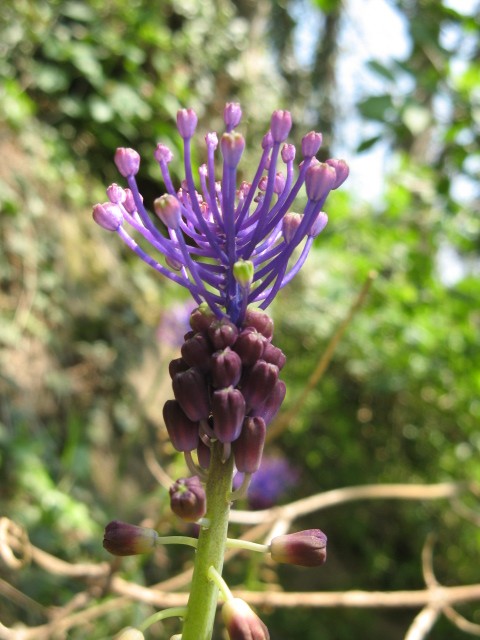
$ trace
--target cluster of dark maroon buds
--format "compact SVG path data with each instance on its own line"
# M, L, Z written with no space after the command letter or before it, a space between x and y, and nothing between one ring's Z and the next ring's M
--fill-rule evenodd
M243 324L240 328L227 319L219 320L204 304L192 312L190 320L191 331L186 334L180 358L172 360L169 366L175 400L167 400L163 410L163 415L170 439L175 449L188 455L196 449L199 466L205 470L209 468L211 444L216 441L222 443L225 461L233 453L237 470L247 474L255 473L260 464L268 424L272 421L285 397L285 383L279 379L279 373L287 360L283 352L272 344L273 322L267 314L257 309L247 309Z

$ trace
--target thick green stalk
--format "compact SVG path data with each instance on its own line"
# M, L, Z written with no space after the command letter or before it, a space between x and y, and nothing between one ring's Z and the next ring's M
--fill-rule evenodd
M218 441L212 448L212 452L206 488L207 500L207 512L206 517L211 521L208 530L202 527L198 542L190 594L182 632L182 640L211 640L218 597L218 586L208 578L208 570L211 565L221 574L222 572L227 535L230 506L229 496L231 492L233 469L233 455L224 464L221 459L223 447Z

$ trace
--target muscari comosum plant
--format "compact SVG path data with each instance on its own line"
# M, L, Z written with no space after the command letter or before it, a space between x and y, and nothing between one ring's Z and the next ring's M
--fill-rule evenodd
M151 623L173 615L183 619L182 632L173 638L185 640L210 640L220 592L223 599L222 617L231 640L266 640L269 631L245 601L233 597L222 576L225 548L238 546L270 554L274 561L310 566L322 565L326 558L326 536L318 529L277 536L267 546L227 538L230 504L245 494L250 478L260 466L266 431L285 397L285 383L278 377L286 359L282 351L273 344L273 323L265 310L279 292L300 270L314 241L328 222L323 206L330 191L339 187L349 175L345 161L335 159L319 162L315 156L321 146L322 134L312 131L303 137L301 145L302 158L295 172L296 147L286 142L292 123L289 111L274 111L269 130L263 138L261 158L251 183L243 182L237 187L237 170L245 145L244 137L236 129L241 119L241 107L231 102L223 110L226 129L219 142L216 133L206 133L206 161L194 176L191 160L191 144L198 118L192 109L179 110L176 124L183 140L185 179L176 191L167 168L173 154L164 144L158 144L154 153L168 192L153 202L154 212L167 229L162 234L146 209L135 178L140 166L140 155L131 148L116 149L115 164L129 186L110 185L107 190L108 202L94 206L93 219L103 228L116 232L129 248L160 273L189 290L198 305L190 317L191 331L185 335L180 357L170 363L174 399L166 401L162 415L174 448L183 453L192 476L178 480L170 490L172 510L186 521L200 523L199 539L180 536L160 537L156 531L117 521L107 524L103 546L116 556L144 553L161 544L180 543L196 547L195 563L188 605L157 612L136 629L127 628L118 635L124 640L139 639ZM291 210L302 187L306 189L306 203L301 214ZM145 251L128 231L128 226L154 249L154 257ZM215 180L215 155L219 146L222 158L222 180ZM242 487L232 490L232 478L235 469L244 474Z

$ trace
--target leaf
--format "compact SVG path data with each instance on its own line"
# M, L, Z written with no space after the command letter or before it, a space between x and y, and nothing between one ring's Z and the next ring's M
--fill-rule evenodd
M378 135L363 140L358 146L357 148L357 152L362 152L367 150L374 146L378 141L382 139L382 135Z
M361 115L367 118L384 122L389 119L388 111L393 109L392 97L388 95L382 95L380 96L371 96L358 104L358 109Z

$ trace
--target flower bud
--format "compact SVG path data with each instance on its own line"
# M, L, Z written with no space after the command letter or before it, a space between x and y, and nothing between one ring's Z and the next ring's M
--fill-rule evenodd
M206 495L205 490L197 475L187 478L182 478L176 481L169 489L171 510L179 517L186 522L196 522L206 514Z
M116 204L120 204L126 201L126 194L124 189L117 184L113 183L106 189L107 196L112 203Z
M118 205L111 202L107 202L103 204L96 204L93 208L92 216L95 222L104 229L111 231L117 231L123 222L123 215L121 210Z
M222 617L228 633L230 640L269 640L270 636L267 627L253 611L245 601L239 598L231 598L225 602L222 608Z
M248 408L254 408L261 405L272 391L278 378L279 370L276 365L268 363L263 360L258 360L251 368L245 372L242 382L241 388Z
M325 563L327 554L327 537L320 529L311 529L290 534L283 535L273 538L270 546L271 556L276 562L308 567L319 566Z
M158 537L158 533L155 530L134 525L119 521L112 521L106 526L104 534L103 546L109 553L119 556L125 556L136 555L150 552L155 546L155 542Z
M220 148L226 165L231 168L235 168L239 163L245 147L245 139L240 133L234 132L229 133L224 133L220 141Z
M260 417L247 417L244 422L239 438L232 443L232 447L236 466L238 471L244 473L254 473L258 470L261 461L266 434L266 426L264 420Z
M154 200L154 210L156 214L165 225L167 228L174 229L178 229L181 219L181 205L177 198L169 194L166 194Z
M295 159L296 153L296 149L294 145L292 144L284 144L282 148L281 154L282 160L286 163L291 162Z
M115 635L113 640L144 640L145 636L140 630L131 627L127 627L119 632L119 633Z
M125 200L123 204L127 212L131 214L135 213L137 211L137 207L135 203L135 198L134 200L133 192L129 189L127 188L123 191L125 191L126 196ZM140 198L143 203L143 198L140 194Z
M286 362L286 357L280 348L277 347L271 343L267 341L262 355L262 359L269 363L273 364L277 366L280 371L283 368Z
M244 327L253 327L270 341L272 339L274 326L273 320L268 315L268 314L259 309L250 306L247 310L245 320L243 324Z
M272 136L274 142L282 142L287 138L289 133L292 126L292 122L291 115L289 111L281 110L277 110L273 112L271 120L270 129Z
M168 400L163 407L163 418L172 444L177 451L184 452L188 452L197 448L199 441L199 426L197 422L189 419L182 409L179 403L173 400Z
M114 161L120 174L125 177L130 177L135 175L138 173L140 162L140 155L134 150L130 148L117 148L114 157Z
M246 405L242 393L238 390L230 386L226 388L213 392L212 403L213 427L215 434L220 442L225 443L232 442L238 438L240 434L245 416Z
M183 139L188 139L192 138L196 128L198 121L198 117L193 109L182 109L177 112L177 127L180 134Z
M220 350L232 345L235 341L238 335L238 329L235 324L225 318L223 319L212 322L208 328L208 335L213 345L215 350Z
M199 420L208 418L209 412L209 402L207 382L202 372L198 368L192 367L186 371L176 374L172 380L172 386L175 398L189 419L194 422Z
M181 347L181 353L184 360L190 367L197 367L203 371L209 370L210 366L210 358L212 354L212 349L208 340L203 333L196 333L194 336L186 340Z
M308 235L314 238L316 238L326 226L328 222L328 217L326 213L322 211L320 211L313 222Z
M233 268L233 275L237 283L242 287L248 287L252 284L253 280L254 272L254 266L252 261L240 259L234 263Z
M282 231L286 242L290 243L296 231L300 225L303 218L303 214L288 212L284 217L282 223Z
M216 316L215 316L206 302L202 302L197 308L193 310L190 316L190 325L192 329L196 332L207 331L210 325L216 320Z
M251 410L250 414L252 417L257 416L262 417L267 427L270 424L278 412L282 404L286 394L286 384L281 380L277 380L273 390L269 395L263 404L260 405Z
M318 202L324 199L328 194L331 189L333 189L337 179L336 176L335 168L325 163L311 164L306 172L305 185L308 199L314 202Z
M242 115L241 107L239 103L226 103L224 110L224 120L227 130L230 131L236 127L240 122Z
M302 147L302 153L305 158L314 157L322 145L322 134L314 131L311 131L302 138L301 149Z
M183 372L189 369L190 367L183 358L177 358L170 361L169 366L169 374L172 379L178 373Z
M242 365L240 357L237 353L228 347L224 349L216 352L211 356L210 362L212 381L212 385L216 388L220 388L237 385L240 379L242 372Z
M154 156L157 162L161 163L163 162L167 164L170 163L173 158L173 154L171 150L165 145L161 143L158 143L154 152Z
M336 180L334 185L331 189L337 189L347 178L349 174L349 168L347 164L344 160L338 159L327 159L326 163L334 168L336 173Z
M232 348L240 357L243 366L251 366L258 360L261 358L266 344L270 344L266 340L264 336L251 326L242 330L239 335Z

